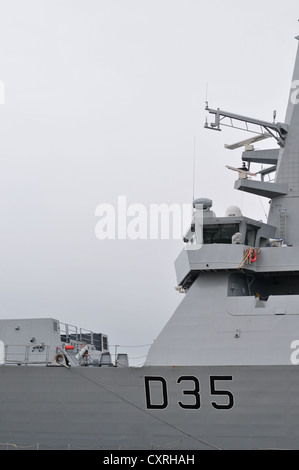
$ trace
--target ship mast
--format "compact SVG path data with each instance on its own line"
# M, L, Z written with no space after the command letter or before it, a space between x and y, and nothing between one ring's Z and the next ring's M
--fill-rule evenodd
M297 53L287 109L285 122L288 127L288 134L284 146L279 153L278 160L275 184L283 185L286 189L286 194L272 199L268 219L269 223L278 227L278 236L285 235L286 241L288 245L299 245L299 223L298 219L299 209L299 105L299 43ZM295 38L299 41L299 35Z
M259 180L241 177L235 182L235 189L267 198L271 200L268 223L277 228L276 236L284 239L285 244L290 246L299 245L299 222L298 218L299 210L299 105L299 44L297 52L285 122L276 124L275 119L276 114L274 111L273 122L269 122L216 109L210 109L207 103L206 108L214 117L214 122L205 124L205 128L220 131L222 125L255 133L255 138L225 147L231 150L244 146L245 150L242 155L242 161L246 163L249 169L251 163L267 164L272 166L261 170L254 176L260 176ZM260 150L255 150L251 143L270 137L275 138L279 148ZM264 180L265 175L269 174L276 172L275 180L269 183ZM299 41L299 35L295 38Z

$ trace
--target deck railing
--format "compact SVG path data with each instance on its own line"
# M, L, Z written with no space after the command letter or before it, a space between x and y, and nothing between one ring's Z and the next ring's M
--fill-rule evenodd
M35 346L29 345L11 345L7 344L5 347L5 351L4 360L5 364L47 364L51 362L50 357L50 346L44 345L45 344Z

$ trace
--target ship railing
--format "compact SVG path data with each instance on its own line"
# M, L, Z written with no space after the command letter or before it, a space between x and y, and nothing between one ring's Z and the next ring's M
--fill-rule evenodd
M37 346L27 345L12 345L6 344L5 347L4 364L26 364L24 365L32 364L48 364L51 362L50 357L50 346L42 344Z
M102 344L103 339L101 334L94 333L93 331L81 328L77 328L76 326L60 322L60 336L62 341L67 343L70 342L78 342L82 344L89 344L96 347L96 349L100 350L109 348Z
M61 340L64 342L77 341L79 342L80 341L80 337L78 332L78 328L76 326L60 322L60 332Z

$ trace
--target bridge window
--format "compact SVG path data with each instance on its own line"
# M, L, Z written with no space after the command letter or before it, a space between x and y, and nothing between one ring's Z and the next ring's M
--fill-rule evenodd
M241 296L254 296L258 297L262 300L267 300L269 296L290 295L299 295L299 274L289 275L249 275L238 273L234 273L229 276L228 285L228 297Z
M255 246L257 232L259 227L258 227L251 225L247 225L246 235L245 240L245 245L253 247Z
M230 224L220 225L214 224L212 225L204 225L203 230L203 236L204 244L232 244L232 237L235 233L239 232L239 224Z

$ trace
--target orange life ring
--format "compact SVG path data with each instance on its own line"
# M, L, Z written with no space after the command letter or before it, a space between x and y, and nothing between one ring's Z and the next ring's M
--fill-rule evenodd
M253 263L257 260L257 255L254 249L250 249L252 250L249 250L249 254L250 262Z

